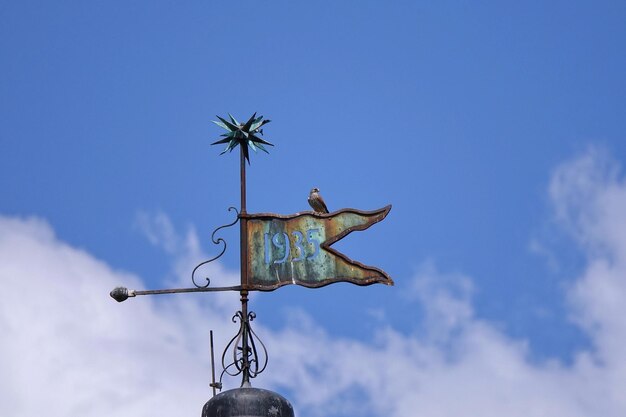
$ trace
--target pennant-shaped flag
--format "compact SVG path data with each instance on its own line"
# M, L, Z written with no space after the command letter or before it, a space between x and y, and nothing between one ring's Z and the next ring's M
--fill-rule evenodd
M381 269L364 265L331 248L333 244L355 230L364 230L385 218L391 209L391 204L381 209L372 211L364 211L353 209L344 209L328 214L305 212L290 215L264 214L246 214L248 241L248 256L247 261L249 289L272 290L284 285L294 284L310 287L320 287L336 282L349 282L359 285L369 285L375 283L393 285L393 280Z

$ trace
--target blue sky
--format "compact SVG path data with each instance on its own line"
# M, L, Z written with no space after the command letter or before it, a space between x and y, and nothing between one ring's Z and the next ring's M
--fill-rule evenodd
M555 362L575 375L582 353L598 354L604 345L597 332L591 306L609 300L585 298L575 290L593 281L594 262L601 258L619 270L623 200L621 166L626 160L626 54L626 6L621 2L322 2L72 2L0 3L0 202L5 248L17 247L10 240L47 235L45 254L62 246L103 264L110 273L101 283L152 288L191 284L188 276L198 260L212 255L211 230L232 220L226 208L239 205L237 155L219 155L221 148L208 146L222 132L210 121L229 112L242 119L256 111L271 119L264 136L276 146L267 154L253 154L248 174L248 211L288 214L309 209L305 200L311 187L318 186L331 210L347 207L370 210L393 204L387 220L362 233L354 233L336 246L352 258L385 269L397 283L395 287L338 284L317 290L292 287L254 297L252 306L270 337L269 352L287 350L290 341L309 340L298 328L320 332L329 344L348 342L367 352L383 345L380 334L441 349L445 357L465 345L456 332L446 333L444 344L428 339L449 320L485 325L506 344L526 346L520 362L541 381L552 381L541 366ZM342 404L330 393L315 400L281 380L288 359L279 359L275 369L270 361L265 383L292 398L301 416L316 415L306 407L323 409L328 417L351 414L368 389L333 375ZM133 320L134 308L147 320L164 320L185 344L212 328L234 331L211 316L195 318L197 328L188 325L184 314L159 312L186 301L137 299L130 302L148 307L121 307L109 301L105 290L102 310L121 320ZM48 286L73 286L70 277L51 267L39 278L28 275L29 252L7 257L12 262L0 277L11 285L42 284L25 290L44 293ZM231 246L217 268L214 282L238 272L237 233L224 234ZM584 401L566 413L620 415L626 408L618 399L614 408L602 410ZM197 350L162 351L204 362L206 340L200 338ZM189 301L195 306L231 314L209 295ZM206 384L202 378L185 373L184 363L177 374L183 384ZM27 415L26 400L6 406L11 415ZM121 333L119 345L143 346L140 337L126 340ZM120 362L145 355L127 346L129 356L115 356ZM382 402L367 413L391 415ZM314 357L322 364L330 359L308 353L294 367ZM617 280L615 290L600 294L621 294L626 282ZM600 392L617 388L606 375ZM86 292L100 287L84 276ZM159 336L137 333L159 345ZM1 385L22 386L6 376ZM18 345L5 342L5 349L19 352ZM25 294L23 309L35 309ZM100 334L97 325L86 337ZM138 403L136 413L149 412Z

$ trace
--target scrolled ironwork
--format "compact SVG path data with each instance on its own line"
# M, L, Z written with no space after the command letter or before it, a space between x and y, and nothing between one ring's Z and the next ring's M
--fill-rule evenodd
M235 225L239 220L239 212L236 208L231 206L228 209L229 212L234 210L237 214L236 218L233 222L218 227L212 232L211 237L212 242L216 245L222 245L222 248L219 254L212 258L207 260L200 263L193 269L191 277L193 284L198 288L207 288L210 284L210 278L205 276L206 283L201 285L196 282L196 277L195 275L198 269L202 266L218 259L224 254L227 248L227 241L220 237L216 238L216 233L220 230Z
M244 374L244 380L250 378L254 378L265 370L268 362L268 353L264 344L258 336L252 329L250 324L256 317L256 313L250 312L245 317L242 311L238 311L232 318L233 323L240 323L239 331L230 341L227 345L222 355L222 364L223 370L219 378L220 384L225 373L232 377ZM232 354L232 361L228 364L226 363L229 352Z

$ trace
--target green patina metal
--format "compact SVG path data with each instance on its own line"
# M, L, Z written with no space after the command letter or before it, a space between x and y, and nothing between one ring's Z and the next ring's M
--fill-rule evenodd
M363 230L384 219L392 207L387 206L381 209L372 211L364 211L353 209L344 209L328 214L305 212L289 215L265 214L250 214L246 216L248 241L248 289L272 290L284 285L295 284L310 287L320 287L334 282L345 281L360 285L368 285L376 283L394 285L389 275L380 269L364 265L331 248L331 245L355 230Z
M213 142L212 145L223 144L228 144L221 154L231 151L238 146L240 146L244 159L250 162L249 157L249 146L256 152L258 148L267 153L269 153L263 145L275 146L257 135L263 135L263 131L262 127L271 121L261 116L257 117L256 112L244 123L238 122L233 116L229 114L229 121L217 115L218 121L212 121L217 125L225 129L227 133L222 134L223 139Z

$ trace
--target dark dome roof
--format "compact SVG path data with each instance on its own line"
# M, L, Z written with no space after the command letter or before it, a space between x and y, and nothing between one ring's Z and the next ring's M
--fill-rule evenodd
M219 394L210 399L204 406L202 412L202 417L294 417L294 412L290 402L279 394L268 390L249 387L244 387L226 391Z

